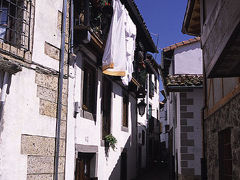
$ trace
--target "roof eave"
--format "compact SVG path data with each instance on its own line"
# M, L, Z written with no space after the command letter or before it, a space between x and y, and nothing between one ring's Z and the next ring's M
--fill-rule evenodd
M199 36L201 35L200 30L200 9L198 9L198 6L200 6L200 4L199 0L188 0L188 1L187 5L183 22L182 28L182 32L183 34L187 34L193 36ZM191 25L193 25L190 23L193 23L192 18L193 16L197 17L199 20L196 20L194 21L199 23L199 26L195 27L195 30L194 28L190 30Z

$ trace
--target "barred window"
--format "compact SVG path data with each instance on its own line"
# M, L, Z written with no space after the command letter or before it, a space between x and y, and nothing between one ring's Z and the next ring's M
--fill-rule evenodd
M30 38L30 34L31 12L31 8L32 4L31 0L0 0L0 41L9 44L18 48L22 48L26 50L29 50Z

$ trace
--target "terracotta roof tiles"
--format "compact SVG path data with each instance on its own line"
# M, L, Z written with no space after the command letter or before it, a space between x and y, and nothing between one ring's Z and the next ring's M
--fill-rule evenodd
M176 48L186 45L196 42L200 41L200 37L195 37L195 38L187 40L177 43L174 44L167 47L163 48L163 52L165 52L176 49Z
M198 87L203 85L203 75L168 75L168 77L166 77L166 86L169 87L175 86L188 87Z

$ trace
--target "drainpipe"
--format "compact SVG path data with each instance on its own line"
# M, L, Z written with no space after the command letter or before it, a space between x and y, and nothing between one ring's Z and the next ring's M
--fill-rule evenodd
M61 45L61 54L60 58L59 75L58 92L57 109L57 113L56 132L56 137L55 150L54 175L54 180L58 180L58 175L59 157L59 153L60 135L60 126L61 122L62 106L62 93L63 85L64 67L64 63L65 45L65 36L66 24L67 6L67 0L63 0L63 21L62 26Z
M0 109L0 122L2 121L3 111L6 99L8 84L9 84L9 80L10 74L7 72L4 73L3 85L0 98L0 106L1 104Z
M71 54L75 53L73 51L74 44L73 46L74 40L74 5L73 0L71 0L71 5L70 20L70 24L71 32L70 30L71 35L70 46L70 54Z
M149 74L147 74L147 79L146 83L147 85L147 89L146 104L147 104L146 109L146 117L147 121L146 126L146 155L147 169L149 166L149 146L148 148L149 144L149 114L148 116L149 110Z

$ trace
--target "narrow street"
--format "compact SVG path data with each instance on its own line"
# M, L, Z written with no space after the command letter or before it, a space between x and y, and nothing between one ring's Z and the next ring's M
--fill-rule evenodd
M169 180L169 168L167 167L153 167L148 170L140 174L136 180Z

